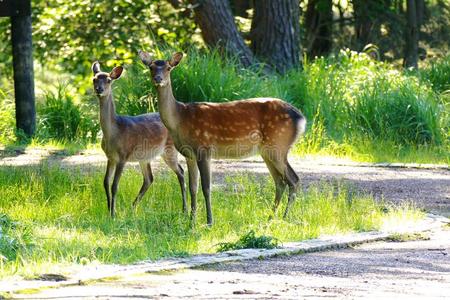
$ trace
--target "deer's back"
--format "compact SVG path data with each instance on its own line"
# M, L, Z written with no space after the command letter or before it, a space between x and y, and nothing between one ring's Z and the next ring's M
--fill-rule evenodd
M181 120L179 128L181 133L175 142L182 145L190 144L193 148L202 147L213 147L217 157L240 157L252 155L263 146L268 147L273 146L289 148L302 130L300 123L305 121L303 115L291 105L279 99L269 98L257 98L225 103L191 103L184 106L181 112Z

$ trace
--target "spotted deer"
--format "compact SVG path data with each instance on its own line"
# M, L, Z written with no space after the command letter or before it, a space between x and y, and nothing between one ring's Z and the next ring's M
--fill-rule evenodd
M299 178L288 162L287 158L289 150L300 134L304 133L306 122L305 117L295 108L282 100L273 98L257 98L221 103L200 102L187 104L176 101L172 91L170 73L181 61L183 54L179 52L174 54L170 60L153 60L149 53L140 50L139 55L143 63L150 68L152 82L156 85L161 118L171 135L178 151L186 158L189 175L189 186L191 198L191 218L195 220L197 206L196 197L198 186L198 173L200 173L202 189L206 204L207 224L211 226L213 222L210 194L211 168L211 158L240 158L258 153L262 156L276 185L275 198L273 209L274 214L279 204L287 185L289 188L288 201L284 215L286 217L295 199L295 194L299 184Z
M99 100L100 110L100 123L103 134L101 146L107 157L107 166L104 181L104 188L106 193L108 209L112 218L115 214L115 202L118 184L126 162L131 161L138 161L143 175L143 184L133 203L133 208L135 208L146 192L153 181L151 165L151 160L162 154L164 161L176 174L180 185L183 204L183 211L187 212L186 196L184 178L184 170L178 162L178 155L168 131L162 122L158 113L152 113L135 116L122 116L116 114L112 90L112 83L120 77L123 71L122 67L115 67L110 73L102 72L98 61L92 64L94 90ZM112 186L110 186L110 181L114 174Z

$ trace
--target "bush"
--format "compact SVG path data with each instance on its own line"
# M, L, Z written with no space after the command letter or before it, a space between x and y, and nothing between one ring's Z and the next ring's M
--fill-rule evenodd
M43 104L38 105L38 130L37 134L40 139L55 139L61 141L73 142L77 141L82 142L95 142L99 131L98 117L95 114L96 110L91 109L88 105L75 105L74 98L68 91L67 86L59 84L56 92L49 92L45 95Z
M217 251L222 252L231 250L248 249L273 249L279 247L279 241L272 237L263 235L261 236L256 236L254 231L252 230L246 234L242 236L237 242L220 243Z
M431 90L427 84L419 82L416 78L394 69L390 65L375 61L365 54L360 54L350 51L342 51L339 55L326 58L320 58L312 62L305 62L303 71L294 71L288 74L285 83L281 77L278 81L285 91L285 99L299 107L306 115L309 122L308 127L313 127L312 122L320 121L326 129L326 135L334 141L355 140L363 137L374 140L378 139L393 141L398 144L418 145L431 143L440 144L443 140L442 128L447 127L443 108L439 102L439 97Z
M7 92L0 90L0 144L9 144L15 141L15 110L13 97L12 93Z
M436 92L441 93L446 91L450 91L450 54L442 58L431 63L429 67L424 69L420 71L421 77L431 83L431 85Z

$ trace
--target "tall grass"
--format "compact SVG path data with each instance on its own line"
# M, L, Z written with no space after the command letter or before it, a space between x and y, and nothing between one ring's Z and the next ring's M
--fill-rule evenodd
M15 116L14 99L13 92L0 89L0 144L9 144L15 142L16 139L15 134Z
M434 90L439 93L450 92L450 54L447 54L446 56L440 59L433 61L426 69L419 71L422 78L431 83Z
M404 215L403 211L393 208L386 214L383 204L376 203L371 196L355 193L351 186L342 182L318 183L305 192L300 192L287 220L280 218L287 199L282 202L278 215L270 221L274 190L272 181L266 176L262 178L249 175L226 176L224 185L213 188L212 195L214 200L213 211L216 222L212 229L204 226L206 222L204 207L200 201L196 228L190 228L189 218L181 213L181 198L175 176L167 172L156 174L155 181L135 213L131 209L132 198L140 188L141 174L132 168L126 171L120 185L117 206L117 218L113 221L108 217L105 197L102 185L103 171L93 168L86 170L65 169L43 165L31 168L0 167L0 229L5 230L5 223L10 224L20 220L20 226L15 230L8 227L7 235L24 241L13 247L6 246L0 242L0 252L10 251L0 266L0 278L16 272L20 275L31 276L35 273L65 271L53 269L69 265L93 262L110 263L129 263L145 259L154 259L170 256L181 256L203 252L216 252L220 243L233 241L253 230L256 235L270 236L281 241L286 241L313 238L321 234L331 234L341 232L370 230L380 228L386 218L390 219L395 214ZM406 221L413 221L422 215L416 211L406 210L409 214Z
M100 128L98 118L98 114L90 107L86 104L75 104L76 99L67 89L65 84L58 84L56 92L47 92L44 97L44 101L38 104L37 110L38 114L38 122L37 137L40 139L53 139L59 141L64 141L71 142L76 141L95 142Z
M308 122L306 135L296 149L303 154L322 153L368 160L384 159L406 161L411 159L434 162L448 162L450 144L449 91L449 56L433 63L428 68L418 72L400 71L386 63L375 61L365 54L344 50L333 56L304 62L302 69L293 70L283 76L266 74L260 70L242 69L234 58L223 59L216 50L204 51L190 49L180 65L171 73L175 98L184 102L204 101L221 102L254 97L277 97L292 103L306 115ZM98 130L98 107L70 94L69 90L57 89L56 93L48 93L38 111L39 117L38 135L43 140L50 139L95 142ZM131 66L126 66L126 72L115 84L115 97L118 114L134 115L158 110L156 92L151 82L148 69L137 59ZM6 114L5 121L0 123L5 128L11 128L12 113L9 105L0 112ZM168 59L174 51L170 49L156 49L155 59ZM10 141L5 136L11 136L11 129L1 138ZM95 96L90 94L90 98L96 103ZM417 155L402 156L405 152Z

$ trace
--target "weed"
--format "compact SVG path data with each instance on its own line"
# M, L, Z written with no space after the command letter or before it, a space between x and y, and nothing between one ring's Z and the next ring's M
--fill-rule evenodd
M232 250L245 249L253 248L256 249L271 249L279 247L279 241L272 237L263 235L261 236L256 236L254 231L251 230L240 238L237 242L220 243L218 246L218 251L221 252Z

